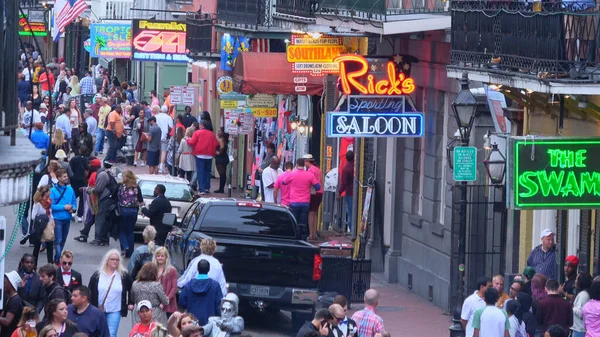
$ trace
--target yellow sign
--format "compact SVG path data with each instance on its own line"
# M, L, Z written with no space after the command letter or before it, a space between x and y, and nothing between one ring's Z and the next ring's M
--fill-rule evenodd
M344 48L343 46L311 45L288 45L286 52L288 62L307 62L314 63L333 62L336 57L343 53Z
M232 92L233 90L233 81L231 77L229 76L223 76L218 79L217 84L217 89L220 94L227 94Z
M277 108L252 108L251 110L253 115L257 118L266 118L277 117Z
M238 101L232 100L222 100L221 103L221 108L224 109L237 109L238 107Z

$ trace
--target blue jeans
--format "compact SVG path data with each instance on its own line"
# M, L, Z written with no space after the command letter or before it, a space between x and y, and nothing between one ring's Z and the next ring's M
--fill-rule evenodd
M138 208L121 208L121 215L119 227L119 238L121 250L126 251L129 255L134 249L134 229L137 219L138 212Z
M103 129L98 128L96 133L96 137L95 150L96 153L101 152L104 150L104 144L105 130Z
M351 196L346 196L345 199L346 209L347 217L348 223L347 221L348 228L351 232L352 230L353 225L352 212L352 205L353 197Z
M210 181L211 173L212 159L204 159L196 157L197 177L198 183L198 187L199 191L210 191Z
M62 220L54 219L55 227L55 261L59 261L69 232L70 226L70 219L66 220Z
M111 337L117 337L118 331L119 326L121 318L121 313L119 312L113 312L109 313L105 313L105 315L107 323L110 336Z
M30 207L30 203L28 200L26 203L24 214L21 223L21 228L23 236L27 235L29 231L29 225L30 221L29 219L30 211L29 213Z
M118 140L115 133L111 131L106 131L105 133L109 144L108 145L108 150L107 154L105 158L106 161L115 161L117 154L117 148Z
M571 337L572 336L573 337L584 337L586 336L586 332L584 332L574 331L573 329Z
M308 234L308 227L309 203L304 204L294 204L290 205L290 210L294 216L301 231L301 234L304 235Z

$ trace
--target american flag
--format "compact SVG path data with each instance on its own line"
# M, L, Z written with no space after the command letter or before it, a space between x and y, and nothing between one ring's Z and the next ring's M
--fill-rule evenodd
M252 39L251 42L251 51L254 52L270 52L270 48L269 39L262 39L258 38L256 39Z
M60 36L60 33L64 31L67 26L71 23L82 13L87 9L87 5L84 0L64 0L62 1L56 1L58 6L58 2L64 2L64 5L55 19L55 26L54 26L57 31L54 41L57 42Z

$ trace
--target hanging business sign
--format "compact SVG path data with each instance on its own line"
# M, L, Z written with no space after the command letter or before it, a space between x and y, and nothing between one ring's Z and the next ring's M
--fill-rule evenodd
M402 63L398 63L388 59L365 59L362 55L349 54L338 56L335 60L339 65L339 79L341 90L345 95L370 95L391 96L404 95L413 93L416 88L414 80L410 77L406 75L406 69L400 67Z
M365 113L359 112L355 113L339 112L329 112L327 118L327 137L419 137L423 136L424 124L424 118L423 114L417 113Z
M232 77L228 76L223 76L218 79L216 84L218 93L221 94L228 94L232 92L233 90L233 81Z
M48 33L44 19L43 11L29 11L29 14L23 15L19 15L18 30L18 34L22 36L47 36Z
M518 209L567 209L596 208L600 207L600 138L589 138L585 139L577 138L520 138L511 138L513 171L510 175L512 182L513 206Z
M136 19L132 21L132 46L133 60L144 61L167 62L187 62L191 59L187 56L186 45L187 27L186 23L174 21L167 21L145 20Z
M339 70L339 64L333 60L345 51L341 37L335 37L324 35L318 37L309 35L300 35L292 34L290 41L286 49L287 60L292 64L292 73L303 73L310 74L314 76L321 76L327 74L337 74Z
M90 49L90 55L94 58L131 58L131 23L98 23L90 25L90 40L91 44Z

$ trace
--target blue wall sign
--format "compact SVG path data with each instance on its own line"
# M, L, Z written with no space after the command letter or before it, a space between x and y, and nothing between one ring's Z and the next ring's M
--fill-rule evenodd
M329 112L327 118L327 137L419 137L423 136L424 128L424 118L423 114L417 113L395 113L391 112L383 113L365 113L357 112L353 113L343 112Z

